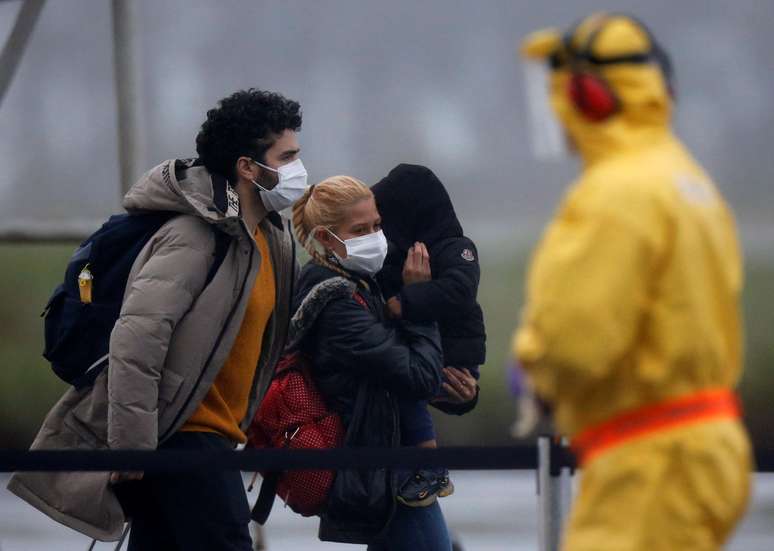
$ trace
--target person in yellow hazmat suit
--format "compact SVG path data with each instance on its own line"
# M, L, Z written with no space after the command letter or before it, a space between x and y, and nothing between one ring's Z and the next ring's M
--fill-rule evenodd
M742 368L742 333L739 304L743 276L741 256L732 214L712 181L670 129L673 96L670 60L646 27L631 16L596 13L562 34L552 29L531 34L522 44L522 56L548 65L550 103L570 143L582 158L582 172L566 195L531 259L523 317L513 340L514 353L527 372L538 396L552 406L557 429L570 438L582 469L580 489L563 536L564 551L699 551L719 549L743 514L749 496L750 447L734 390Z

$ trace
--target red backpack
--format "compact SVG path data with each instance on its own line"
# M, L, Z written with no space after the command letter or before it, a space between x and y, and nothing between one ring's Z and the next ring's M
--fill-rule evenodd
M331 300L343 297L351 297L368 311L369 305L352 282L340 276L319 283L311 289L291 319L287 351L276 367L274 377L248 430L248 446L256 448L327 449L343 446L345 429L340 417L329 410L312 377L312 359L300 351L300 342L313 326L319 314ZM252 518L263 525L267 520L276 494L294 511L304 516L313 516L323 512L337 472L330 470L294 470L279 472L261 472L264 478L258 499L252 511Z
M282 358L277 367L274 378L248 431L248 446L258 448L324 449L342 446L345 431L340 416L329 411L311 376L311 360L299 352L293 352ZM262 473L264 480L258 500L253 510L253 518L263 525L268 517L275 493L294 511L304 516L311 516L321 513L335 478L335 471L325 470L295 470L276 473Z

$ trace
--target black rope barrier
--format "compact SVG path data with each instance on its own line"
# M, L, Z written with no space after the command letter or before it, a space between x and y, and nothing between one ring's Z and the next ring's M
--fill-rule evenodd
M126 471L171 472L206 470L277 471L291 470L400 468L407 469L441 467L457 470L509 470L537 468L537 452L535 446L519 445L494 447L445 447L434 449L407 447L382 449L378 448L342 448L325 450L247 449L239 451L206 450L194 452L183 450L140 451L136 450L0 450L0 472L27 471ZM563 467L574 468L574 458L568 449L557 446L552 451L552 473ZM757 449L755 454L756 472L774 472L774 449Z
M188 450L167 450L151 451L129 450L100 450L94 451L64 450L0 451L0 472L21 471L133 471L162 472L219 469L227 470L258 471L305 470L326 469L420 468L443 467L460 470L534 469L538 465L535 446L508 446L504 447L449 447L430 449L409 447L395 448L343 448L323 450L247 449L239 451L207 450L192 452Z

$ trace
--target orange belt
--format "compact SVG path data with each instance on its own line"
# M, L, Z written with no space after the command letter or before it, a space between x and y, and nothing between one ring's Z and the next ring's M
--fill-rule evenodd
M739 418L741 414L741 406L735 393L726 388L705 390L689 395L646 406L620 414L607 421L586 429L572 440L572 447L581 465L602 451L631 439L687 424L723 418Z

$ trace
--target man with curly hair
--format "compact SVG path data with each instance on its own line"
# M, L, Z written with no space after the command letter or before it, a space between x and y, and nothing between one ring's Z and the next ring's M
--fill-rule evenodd
M144 175L125 196L123 204L129 213L155 211L174 212L138 255L129 276L120 315L111 335L108 367L88 389L70 389L49 414L33 448L124 449L229 450L246 441L245 431L269 384L276 363L285 344L296 265L290 230L277 213L293 203L306 187L306 172L300 160L297 136L302 120L299 104L274 93L251 89L232 94L209 111L196 140L198 160L167 160ZM131 519L130 551L166 550L250 550L250 512L239 471L211 471L204 473L17 473L8 488L60 522L100 540L118 540L127 518Z

